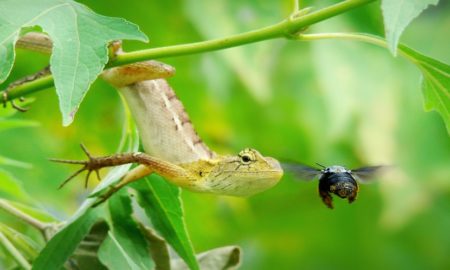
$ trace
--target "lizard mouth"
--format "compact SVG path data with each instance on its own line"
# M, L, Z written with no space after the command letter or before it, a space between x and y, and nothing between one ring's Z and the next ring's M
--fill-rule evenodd
M262 192L271 188L279 182L283 175L283 170L279 162L275 158L265 157L268 164L268 169L264 169L257 171L248 171L241 174L243 177L235 182L235 185L240 187L234 190L234 194L230 193L227 195L240 196L248 196L256 194Z
M282 175L281 176L283 175L283 170L281 166L281 165L278 160L275 159L270 157L266 157L266 160L274 170L272 170L278 172Z
M236 169L230 170L222 170L220 173L215 175L216 177L207 178L203 183L201 189L193 188L191 187L192 190L197 191L213 193L222 195L235 196L250 196L262 192L271 188L279 182L283 175L283 170L279 162L275 159L268 157L264 157L264 162L262 162L255 168L240 165Z

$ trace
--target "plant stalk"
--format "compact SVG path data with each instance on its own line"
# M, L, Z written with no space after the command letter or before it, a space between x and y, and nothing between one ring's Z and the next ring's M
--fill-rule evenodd
M148 49L126 53L119 55L108 64L107 68L114 67L141 61L171 57L206 52L234 47L249 43L253 43L265 40L285 37L290 38L306 28L306 27L350 10L368 4L376 0L347 0L341 2L311 13L299 16L291 16L287 19L279 23L270 26L247 32L223 38L215 39L207 41L155 48ZM49 88L53 86L53 79L52 74L35 80L9 89L4 102L38 91ZM1 97L3 92L0 92Z

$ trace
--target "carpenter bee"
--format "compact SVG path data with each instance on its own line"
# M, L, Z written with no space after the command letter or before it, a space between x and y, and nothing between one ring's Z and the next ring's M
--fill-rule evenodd
M336 165L328 167L318 164L316 164L323 168L316 168L300 164L288 163L281 164L286 171L291 172L300 179L307 180L311 180L318 177L319 181L319 189L318 187L319 194L323 201L329 208L333 209L331 192L343 199L347 198L349 203L354 202L357 196L359 190L358 181L362 183L367 182L369 178L380 171L384 166L369 166L351 170L344 168L346 167Z

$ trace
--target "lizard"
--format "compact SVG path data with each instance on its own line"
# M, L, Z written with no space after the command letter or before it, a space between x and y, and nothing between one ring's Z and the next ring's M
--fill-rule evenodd
M124 97L131 111L139 132L145 153L138 152L99 157L93 157L83 145L83 150L89 158L85 161L78 161L58 159L51 159L57 162L84 165L77 171L62 183L61 187L83 171L87 171L86 183L91 173L102 168L131 163L139 163L140 165L131 170L116 184L100 197L99 203L103 202L121 188L150 174L155 173L163 177L168 181L182 188L196 192L214 193L219 195L242 196L249 196L266 190L277 184L283 175L283 170L276 159L264 156L254 149L245 148L236 155L220 155L212 151L200 138L194 128L185 109L166 79L175 74L175 69L167 64L151 60L108 69L102 72L101 77L119 91ZM121 53L121 46L116 44L113 49L115 54Z

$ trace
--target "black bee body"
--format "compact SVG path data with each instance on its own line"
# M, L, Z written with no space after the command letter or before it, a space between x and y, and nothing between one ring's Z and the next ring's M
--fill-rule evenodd
M319 194L325 204L332 209L333 207L331 194L335 194L341 198L347 198L349 203L352 203L356 199L359 189L358 181L365 181L365 178L374 175L382 166L365 167L353 170L349 170L342 166L337 166L323 167L323 169L319 169L300 164L284 163L282 165L284 169L293 173L302 179L309 180L319 177Z
M355 180L350 171L345 169L344 167L337 166L333 166L322 170L322 173L319 179L319 194L323 201L329 208L333 208L332 201L331 193L335 194L341 198L347 198L350 204L356 199L359 188L357 181Z

